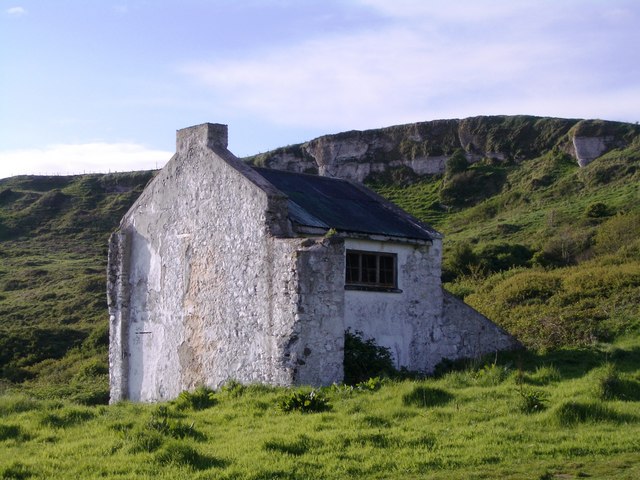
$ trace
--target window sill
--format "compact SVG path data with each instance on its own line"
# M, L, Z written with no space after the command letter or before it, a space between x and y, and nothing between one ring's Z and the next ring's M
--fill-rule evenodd
M360 291L380 292L391 293L404 293L401 289L390 287L377 286L369 285L355 285L347 284L345 286L345 290Z

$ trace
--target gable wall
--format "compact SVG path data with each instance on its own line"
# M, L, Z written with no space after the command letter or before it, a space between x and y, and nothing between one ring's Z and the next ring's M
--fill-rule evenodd
M273 199L206 146L195 144L188 146L188 155L179 154L160 172L123 220L120 233L111 241L121 246L110 258L111 371L112 401L127 398L134 400L151 401L173 398L183 390L202 384L216 387L231 378L246 382L291 383L293 372L282 361L282 342L278 342L277 330L290 330L297 299L295 291L295 242L272 238L270 217L282 214L280 200Z

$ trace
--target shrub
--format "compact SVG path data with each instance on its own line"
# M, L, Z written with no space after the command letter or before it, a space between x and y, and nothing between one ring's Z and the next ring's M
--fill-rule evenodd
M212 407L216 404L215 394L214 391L204 386L198 386L193 392L185 391L181 392L175 402L176 408L181 409L201 410Z
M363 382L358 383L355 387L357 390L364 391L377 391L382 387L383 381L380 377L373 377Z
M525 388L521 385L518 391L520 397L519 406L520 411L527 414L539 412L546 409L547 395L544 391Z
M377 345L374 339L363 340L363 332L357 331L352 333L349 328L345 332L344 359L344 383L350 385L355 385L365 381L373 377L385 376L389 377L394 375L397 371L394 367L390 349Z
M540 303L548 299L559 291L561 287L561 283L560 278L550 273L544 272L527 271L515 275L507 279L500 285L496 288L496 293L503 306L508 307L512 307L521 305L525 303Z
M610 400L620 398L623 389L621 380L615 364L608 362L600 369L595 373L596 379L596 383L594 389L594 393L597 398L601 400Z
M532 258L533 252L526 246L518 244L499 243L488 245L481 249L478 253L479 262L485 272L496 272L522 266L526 266Z
M470 244L465 242L456 244L448 254L444 263L443 281L451 281L459 277L469 275L472 271L480 262L478 257L474 252Z
M469 166L469 164L464 152L462 149L456 149L451 156L447 159L445 169L445 176L450 177L456 174L461 173L467 170Z
M630 245L637 241L640 230L640 212L633 212L635 213L621 214L617 215L607 220L598 227L595 237L595 248L598 253L614 253L622 248Z
M503 172L496 171L492 172L483 171L479 169L471 169L458 173L454 174L443 182L439 197L442 204L458 207L470 206L475 204L500 192L505 180L506 176Z
M601 202L597 202L589 205L585 210L585 216L588 218L600 218L608 216L610 215L609 207L605 204Z
M220 390L223 393L233 398L237 398L243 395L246 389L246 387L242 384L236 380L232 379L224 384Z
M327 399L314 389L310 391L302 391L292 392L278 401L277 405L278 409L284 412L290 412L297 411L303 413L312 413L325 411L331 408Z
M473 379L475 384L479 386L496 386L503 382L509 376L509 368L503 365L499 365L495 362L484 366L473 372Z

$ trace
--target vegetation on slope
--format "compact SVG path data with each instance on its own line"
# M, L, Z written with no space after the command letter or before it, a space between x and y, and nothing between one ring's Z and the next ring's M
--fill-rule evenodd
M628 148L610 152L584 168L579 168L572 158L558 150L552 150L541 157L518 164L506 164L488 160L439 178L425 178L407 185L391 183L370 185L416 216L430 223L445 233L445 257L443 277L448 289L513 333L529 347L546 349L572 345L588 345L597 340L610 340L618 335L638 330L640 325L640 142L637 138ZM488 181L491 188L483 188Z
M108 236L152 176L152 172L135 172L126 174L88 175L69 177L16 177L0 180L0 385L15 384L46 397L68 397L86 403L105 403L108 399L107 370L108 324L105 296L106 249Z

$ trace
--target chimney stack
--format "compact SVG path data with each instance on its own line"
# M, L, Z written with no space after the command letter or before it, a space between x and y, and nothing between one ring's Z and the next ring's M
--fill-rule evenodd
M206 123L178 130L176 136L176 152L186 154L191 144L195 144L207 147L212 149L217 148L227 149L228 143L228 126L223 124Z

